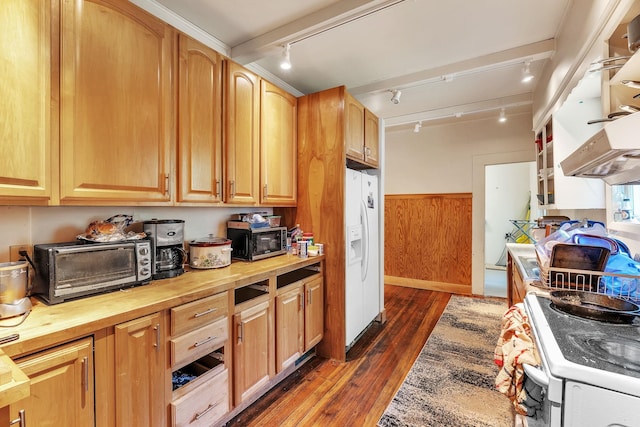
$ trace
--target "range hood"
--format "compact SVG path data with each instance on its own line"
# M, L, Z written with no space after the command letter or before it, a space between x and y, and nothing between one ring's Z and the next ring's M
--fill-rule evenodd
M560 163L565 176L572 176L590 178L600 178L610 185L625 184L640 184L640 111L617 119L604 125L604 127L591 137L580 147Z

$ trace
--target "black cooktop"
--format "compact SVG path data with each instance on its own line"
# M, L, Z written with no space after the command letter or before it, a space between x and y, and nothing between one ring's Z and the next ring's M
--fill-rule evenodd
M640 378L640 317L636 317L631 324L616 324L595 320L587 319L563 312L554 306L549 298L539 295L537 299L557 343L565 359L574 363L594 368Z

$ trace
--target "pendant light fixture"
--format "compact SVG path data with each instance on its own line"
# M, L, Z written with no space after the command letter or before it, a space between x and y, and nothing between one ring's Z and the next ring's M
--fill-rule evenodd
M501 111L498 120L501 123L503 123L507 121L507 120L505 112L505 108L501 108Z
M282 59L280 65L281 69L285 70L289 70L292 67L290 59L290 45L288 42L287 44L283 46Z

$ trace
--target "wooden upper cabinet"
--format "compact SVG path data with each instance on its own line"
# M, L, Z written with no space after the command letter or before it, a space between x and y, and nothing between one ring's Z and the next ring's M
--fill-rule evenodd
M170 162L172 118L172 100L170 76L172 57L171 27L126 1L106 0L67 0L62 2L60 38L61 50L61 89L60 194L61 204L117 204L125 202L133 204L156 204L170 201Z
M369 110L365 109L364 114L364 163L377 168L379 165L379 122L377 117Z
M364 161L364 106L357 101L352 95L345 91L344 93L345 135L345 153L347 158L361 162Z
M350 94L345 91L344 105L345 121L345 153L347 158L371 167L377 168L379 164L379 138L378 119L372 112L368 110Z
M0 83L0 118L1 124L0 187L0 201L8 203L50 204L52 196L52 158L56 157L57 137L57 115L51 107L52 94L57 91L56 79L52 79L51 30L51 2L42 0L3 0L0 16L0 61L2 68Z
M222 96L222 58L218 53L185 35L179 34L179 58L178 79L179 83L178 104L178 156L177 163L178 171L177 202L209 203L222 201Z
M261 111L261 135L260 139L261 155L261 203L270 205L283 206L295 206L297 194L297 178L296 174L297 154L297 98L265 80L262 80Z
M251 204L257 204L259 200L259 181L260 165L259 160L260 152L259 148L260 126L260 81L259 77L229 60L227 64L226 81L225 149L226 151L225 174L226 179L225 198L226 203Z

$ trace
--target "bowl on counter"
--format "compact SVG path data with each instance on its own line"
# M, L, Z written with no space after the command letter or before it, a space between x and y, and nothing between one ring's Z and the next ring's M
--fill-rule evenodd
M209 236L189 242L189 264L191 268L200 269L220 268L230 265L232 248L230 239L209 235Z

